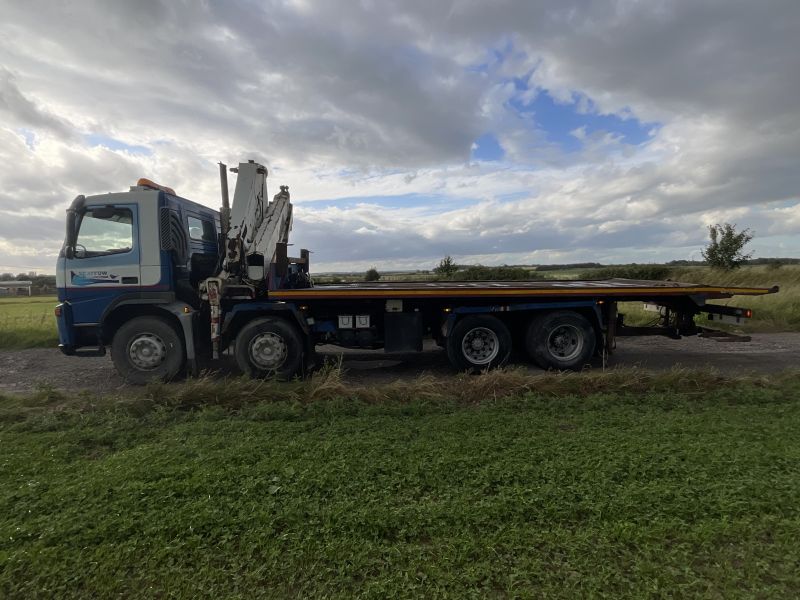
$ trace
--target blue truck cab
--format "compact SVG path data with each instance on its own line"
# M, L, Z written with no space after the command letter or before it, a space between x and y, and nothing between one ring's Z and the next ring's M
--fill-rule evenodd
M197 280L214 274L219 260L219 212L179 196L172 190L144 179L127 192L76 197L67 212L67 228L65 240L57 262L57 287L59 304L56 310L60 350L69 355L103 355L119 329L137 318L149 319L160 330L165 323L174 329L186 359L193 363L195 346L192 318L201 305L197 292ZM149 356L158 357L162 345L169 342L151 331L138 341L142 361Z

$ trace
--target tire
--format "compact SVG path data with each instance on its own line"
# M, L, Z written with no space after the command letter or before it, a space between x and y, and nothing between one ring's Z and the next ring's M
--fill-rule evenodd
M571 370L578 370L587 364L594 352L596 343L596 335L593 325L582 315L572 311L558 311L535 316L528 326L525 340L528 353L535 363L544 369Z
M251 377L260 379L274 377L284 380L290 379L301 370L304 346L301 336L295 327L284 319L275 317L258 318L244 326L236 337L234 351L237 364L243 373Z
M506 363L511 353L512 343L510 332L503 322L495 317L486 315L475 315L466 317L457 322L446 341L446 346L448 358L453 366L460 371L478 372L488 369L499 367Z
M132 319L121 326L114 335L111 345L112 359L118 372L127 382L140 385L155 381L170 381L182 372L185 362L185 349L182 337L167 319L154 316L140 316Z

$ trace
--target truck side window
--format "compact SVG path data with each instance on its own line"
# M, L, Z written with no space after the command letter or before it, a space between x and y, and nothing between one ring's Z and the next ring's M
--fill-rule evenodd
M189 215L188 220L190 238L196 240L216 242L216 230L213 223L190 216Z
M131 210L126 208L108 207L95 207L87 210L82 217L78 234L75 254L76 258L83 258L128 252L132 249L133 241L133 222Z

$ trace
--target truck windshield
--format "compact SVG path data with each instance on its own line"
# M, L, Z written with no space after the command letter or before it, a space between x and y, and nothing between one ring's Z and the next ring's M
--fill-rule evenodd
M75 251L75 257L82 258L127 252L132 249L133 235L132 214L131 209L110 207L89 208L82 216Z

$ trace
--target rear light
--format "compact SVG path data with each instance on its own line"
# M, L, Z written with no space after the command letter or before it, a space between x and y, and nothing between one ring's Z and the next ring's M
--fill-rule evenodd
M54 310L54 313L56 317L61 317L62 313L62 309L60 305L58 306L56 306Z
M751 318L752 316L752 310L750 309L746 309L744 314L745 318Z

